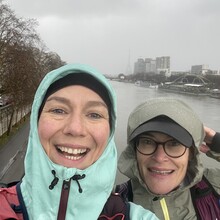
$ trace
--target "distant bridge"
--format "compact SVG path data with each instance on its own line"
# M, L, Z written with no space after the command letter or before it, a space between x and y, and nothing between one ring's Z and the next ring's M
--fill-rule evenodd
M203 76L199 75L191 74L187 75L185 75L178 78L173 81L172 82L172 83L177 84L192 84L207 85L211 83L210 81Z

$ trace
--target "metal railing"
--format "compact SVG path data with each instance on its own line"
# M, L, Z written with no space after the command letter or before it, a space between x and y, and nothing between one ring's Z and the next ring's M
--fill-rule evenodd
M0 110L0 137L6 132L7 132L9 126L10 120L11 115L13 110L11 105L6 105L8 106L1 107ZM25 108L15 110L15 112L14 112L11 126L12 126L19 122L23 118L30 112L31 108L30 106L26 106Z

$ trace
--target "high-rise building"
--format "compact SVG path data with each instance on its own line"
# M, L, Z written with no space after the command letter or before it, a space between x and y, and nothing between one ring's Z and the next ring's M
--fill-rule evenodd
M170 72L170 58L169 56L166 56L162 57L156 57L156 69L159 70L163 70L163 69L169 72Z
M208 65L194 65L192 66L191 67L191 74L202 75L202 74L206 74L206 73L209 69Z
M158 74L163 73L167 76L170 76L170 57L168 56L165 56L161 57L156 57L156 59L148 58L142 59L144 58L140 58L135 62L134 67L134 74L141 73L156 73Z
M151 73L154 72L155 74L156 70L156 60L151 58L147 58L145 59L146 67L146 73L150 73L151 71Z
M135 62L134 67L134 74L141 73L146 73L146 64L143 58L140 58Z

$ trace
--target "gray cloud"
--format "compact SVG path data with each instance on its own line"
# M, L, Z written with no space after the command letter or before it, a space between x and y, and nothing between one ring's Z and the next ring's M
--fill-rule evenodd
M111 74L117 74L126 71L128 64L129 52L130 50L130 64L133 68L133 63L140 57L171 56L171 70L189 70L191 65L204 64L208 64L211 69L220 69L219 55L220 47L219 39L220 37L220 0L113 0L61 0L58 1L50 0L45 1L41 0L36 1L24 0L5 0L18 15L29 18L36 18L39 22L38 30L42 38L50 50L57 52L62 58L68 62L76 62L87 63L94 66L104 72Z
M60 0L56 1L52 0L42 1L44 0L34 1L24 0L16 1L10 0L5 2L10 2L16 8L24 14L28 16L40 17L43 16L54 16L62 18L65 17L88 16L88 15L97 17L98 16L106 16L114 14L123 13L121 14L131 13L136 7L137 9L140 1L128 0L95 0L91 1L87 0L66 0L62 1Z

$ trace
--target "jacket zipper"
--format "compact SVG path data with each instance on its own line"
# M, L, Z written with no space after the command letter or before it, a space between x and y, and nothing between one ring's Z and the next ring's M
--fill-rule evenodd
M71 179L69 180L64 180L63 182L60 201L59 207L57 220L63 220L65 219L67 206L69 193L70 189L70 185Z
M162 198L160 201L160 202L162 209L164 217L165 220L170 220L169 213L166 203L165 198Z

